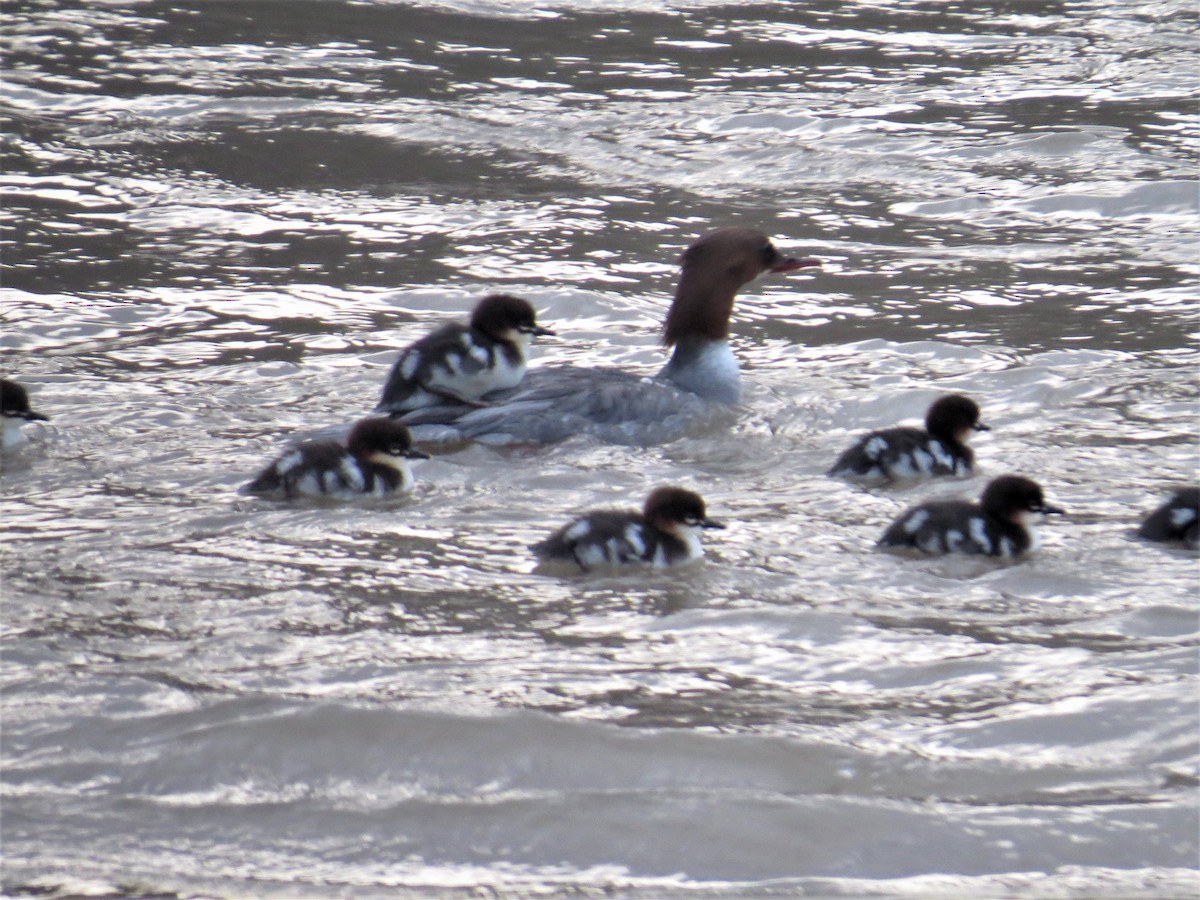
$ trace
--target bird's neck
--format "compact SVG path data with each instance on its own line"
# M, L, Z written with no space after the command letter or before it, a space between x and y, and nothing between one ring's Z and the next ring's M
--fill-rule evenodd
M688 337L680 340L676 343L670 359L658 376L681 389L712 401L732 404L740 401L740 373L737 361L727 341Z

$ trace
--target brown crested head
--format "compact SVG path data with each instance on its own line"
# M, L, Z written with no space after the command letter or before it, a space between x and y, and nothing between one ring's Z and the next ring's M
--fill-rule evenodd
M1018 521L1025 513L1064 514L1064 509L1046 503L1041 486L1030 479L1015 475L1005 475L994 479L987 485L981 497L980 505L985 512L997 518L1008 521Z
M385 417L373 417L359 420L352 428L347 441L347 448L351 455L361 459L369 457L373 454L380 453L390 456L421 459L428 458L426 453L413 449L411 435L407 427L396 419Z
M707 517L705 502L697 493L671 485L655 488L648 496L643 506L643 517L649 522L662 530L669 530L674 526L680 524L710 528L724 528L722 524Z
M926 430L933 436L953 441L960 441L971 431L986 431L991 429L980 420L980 409L972 399L960 394L954 394L941 397L930 406L925 419Z
M670 346L685 338L723 340L728 337L728 327L736 292L744 285L765 272L785 272L821 264L817 260L786 257L780 254L768 237L757 229L731 226L716 229L697 238L684 252L681 258L682 271L664 329L663 343Z
M491 294L480 300L473 311L470 320L471 327L494 339L499 339L512 330L530 334L549 335L554 333L537 325L535 312L533 306L522 298L506 294Z

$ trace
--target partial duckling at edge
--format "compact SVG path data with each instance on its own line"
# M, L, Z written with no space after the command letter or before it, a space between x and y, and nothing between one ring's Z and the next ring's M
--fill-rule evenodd
M20 446L27 438L22 432L23 426L32 421L48 421L49 417L33 410L30 404L26 388L17 382L6 379L0 379L0 413L3 419L3 432L2 445L5 450Z
M1137 531L1137 537L1154 542L1180 544L1190 549L1200 549L1200 487L1188 487L1179 490L1168 500L1147 516Z

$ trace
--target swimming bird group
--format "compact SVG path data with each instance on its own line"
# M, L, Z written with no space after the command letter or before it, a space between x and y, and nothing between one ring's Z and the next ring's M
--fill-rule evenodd
M821 265L818 260L784 256L760 230L724 226L700 236L682 254L680 276L663 326L662 343L672 351L669 360L655 376L609 367L544 366L526 370L532 340L555 333L537 322L536 312L527 299L496 293L480 299L467 322L443 325L403 349L389 373L374 414L353 424L346 440L303 441L277 457L242 489L244 493L290 500L300 497L382 497L406 493L414 486L409 462L429 457L413 443L549 444L580 434L617 444L644 446L672 441L737 404L741 397L739 366L727 339L735 296L742 287L763 274L791 272ZM640 510L592 510L583 513L530 548L538 559L584 571L635 565L666 567L702 558L701 533L725 526L709 516L702 496L680 486L652 489ZM884 532L877 547L933 555L953 553L1016 559L1037 546L1032 518L1065 511L1047 502L1038 483L1017 474L991 479L977 503L960 500L924 502L904 511ZM974 453L966 442L972 432L989 430L974 399L956 393L936 399L927 412L924 429L901 425L865 434L837 458L827 475L874 487L974 474ZM1182 490L1144 521L1138 537L1200 547L1200 488ZM32 410L24 387L3 379L4 448L18 445L21 425L48 418Z
M820 265L817 260L783 256L763 233L751 228L729 227L713 230L695 240L682 255L680 276L663 326L662 343L673 351L667 363L655 376L610 367L543 366L529 371L519 383L475 398L486 403L461 404L434 397L419 407L397 403L397 397L416 395L419 366L406 364L415 355L427 357L432 368L449 369L453 363L444 363L421 346L425 338L404 351L391 373L376 411L397 415L421 442L448 443L474 440L491 444L549 444L577 435L589 435L611 443L641 446L665 443L682 436L741 400L740 369L727 339L736 292L764 273L785 273ZM458 352L451 343L444 352Z

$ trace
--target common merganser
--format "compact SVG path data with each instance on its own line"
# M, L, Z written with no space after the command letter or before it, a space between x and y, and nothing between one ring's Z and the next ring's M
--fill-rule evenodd
M692 491L670 486L655 488L647 497L642 511L596 510L585 513L530 549L543 561L573 563L586 572L598 567L619 567L633 565L646 565L660 568L687 562L704 556L700 536L703 529L722 529L724 524L707 517L704 500Z
M17 446L27 439L22 432L22 426L31 421L48 421L49 417L33 410L30 405L27 391L23 385L7 379L0 379L0 413L3 419L3 433L2 446L7 449Z
M535 336L553 335L552 331L537 325L535 311L527 300L506 294L491 294L478 302L468 323L449 323L416 341L404 350L391 370L376 411L380 413L397 413L445 403L484 406L479 400L494 391L515 387L525 374L527 349Z
M1146 540L1167 543L1181 543L1191 549L1200 549L1200 488L1188 487L1177 491L1172 498L1149 514L1138 529L1137 536Z
M878 546L889 549L916 549L928 555L955 553L1015 558L1037 547L1037 537L1028 521L1030 514L1063 514L1065 510L1045 503L1041 486L1029 479L1012 474L993 479L986 487L978 504L958 500L928 502L908 509L890 525L878 542Z
M971 431L988 431L990 427L981 422L979 406L968 397L958 394L945 396L935 401L927 411L924 430L912 427L896 427L870 432L841 454L827 474L832 477L871 483L889 483L898 479L918 479L948 476L967 476L973 472L974 454L965 442Z
M418 441L451 442L474 440L496 444L557 442L577 434L588 434L616 444L650 445L673 440L740 400L740 372L728 341L729 323L736 291L764 272L785 272L821 264L817 260L783 257L764 234L750 227L721 227L698 238L683 252L681 275L665 323L662 341L674 350L667 364L653 377L617 369L550 366L531 369L517 388L495 395L489 408L464 410L461 406L430 407L401 415Z
M283 454L266 467L253 481L243 487L243 493L275 495L290 499L300 496L332 497L383 496L410 491L414 482L407 460L428 458L428 454L412 448L409 431L404 425L392 419L377 417L360 420L353 426L344 445L337 440L323 439L304 441Z

